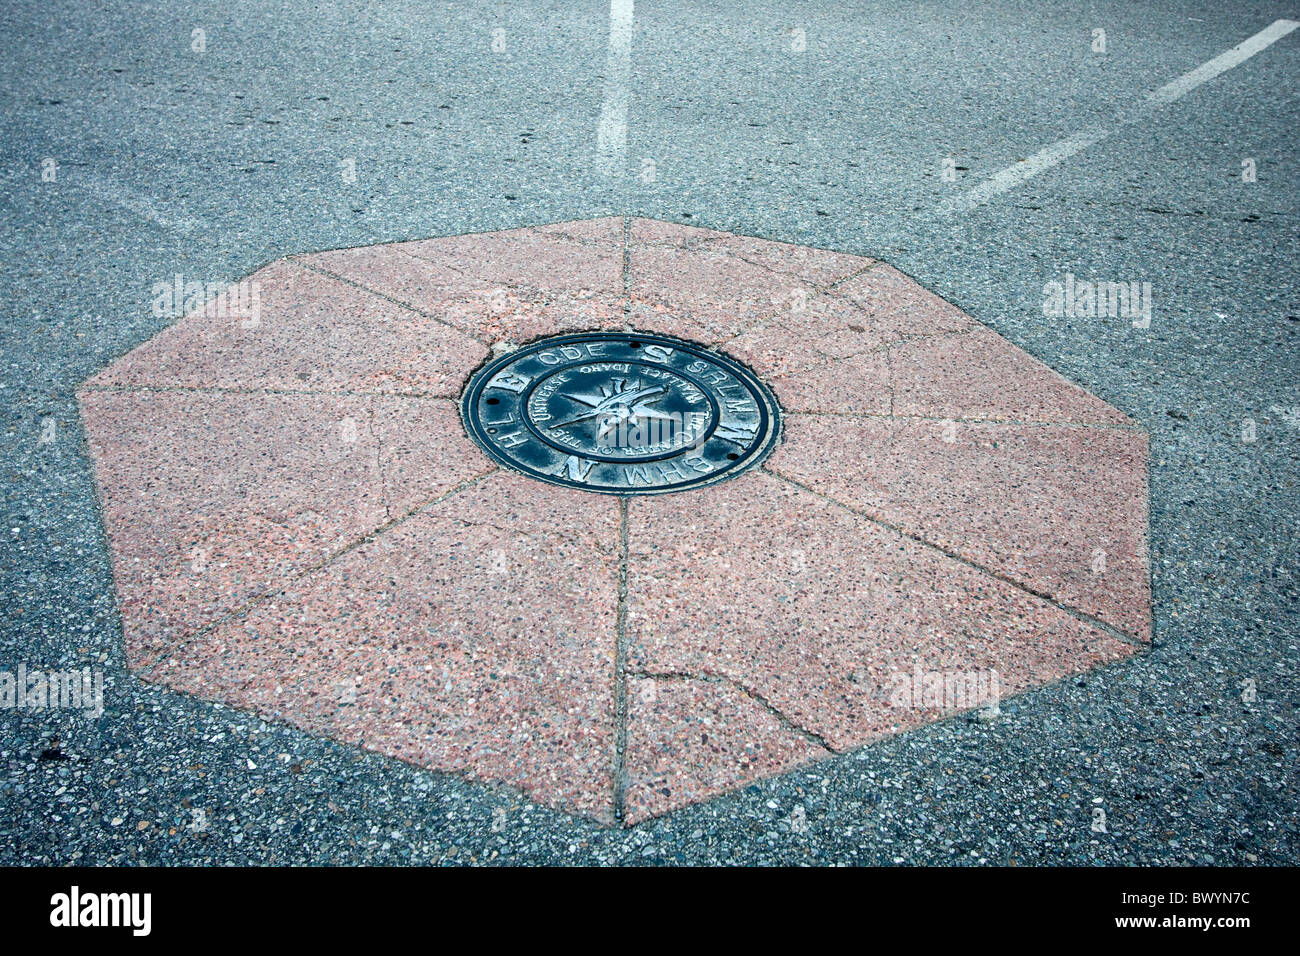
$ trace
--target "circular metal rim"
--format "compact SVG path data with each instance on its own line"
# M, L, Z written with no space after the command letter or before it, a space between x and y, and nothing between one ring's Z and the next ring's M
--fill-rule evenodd
M597 494L628 498L678 493L704 488L739 477L762 463L779 442L783 428L782 412L775 395L743 362L725 353L696 342L658 333L629 330L597 330L540 337L487 360L469 375L458 403L463 427L466 433L490 459L514 473L523 475L549 485ZM707 361L721 365L743 383L755 398L764 435L760 441L726 468L701 478L658 487L624 489L582 485L528 467L500 453L471 410L492 376L530 350L601 339L626 339L644 344L660 344L691 353ZM705 390L712 403L714 398Z

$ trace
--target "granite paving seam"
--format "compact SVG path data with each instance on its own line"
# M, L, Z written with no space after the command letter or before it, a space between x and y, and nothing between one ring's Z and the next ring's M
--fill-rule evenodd
M1146 429L1139 424L1129 425L1116 423L1019 420L1015 419L1002 419L906 414L885 414L865 412L847 412L791 410L784 410L783 414L789 417L829 417L855 419L861 418L879 420L949 422L991 426L1096 429L1106 431L1125 431L1146 434Z
M183 639L175 642L148 664L139 665L141 670L157 668L179 652L201 640L218 628L232 621L244 618L253 610L264 603L281 595L295 583L323 569L360 547L395 528L424 511L476 484L501 469L494 464L487 470L461 482L451 489L389 521L327 556L324 560L303 568L288 576L278 588L268 591L245 603L198 629Z
M631 237L632 217L626 215L623 219L622 238L622 276L624 296L630 299L631 278L630 274L631 264ZM627 308L630 304L630 300L625 307L625 316L627 313Z
M881 349L886 371L886 389L889 399L888 418L895 418L896 408L895 372L892 352L888 345L883 345Z
M782 380L807 372L820 369L870 355L881 354L888 365L891 359L890 351L898 347L935 338L963 336L978 331L978 326L973 326L969 329L956 332L945 330L926 333L910 334L903 334L892 340L854 352L843 355L825 356L821 361L793 367L771 376L769 381L774 385ZM751 329L725 340L724 345L748 333Z
M836 288L848 282L861 277L878 268L889 266L882 260L874 259L867 264L822 286L809 283L809 287L817 293L814 298L839 299L833 294ZM719 348L754 331L774 319L786 314L788 310L782 309L773 312L753 322L734 334L710 342L711 347ZM759 264L750 262L736 255L737 259L767 270L775 275L786 275ZM853 302L849 301L845 303L857 307Z
M613 811L615 822L621 824L624 820L628 780L625 762L628 737L627 658L628 536L628 501L621 498L619 502L619 536L620 558L619 564L614 673L615 683L615 747L613 773Z
M968 567L1011 586L1031 596L1043 601L1115 639L1140 649L1150 649L1154 640L1154 628L1151 642L1125 632L1079 609L1063 603L1046 593L980 564L866 511L852 507L841 501L781 473L766 463L760 467L762 471L783 482L807 492L844 510L918 543Z
M393 519L390 502L390 492L391 488L388 478L388 470L385 464L384 451L384 445L381 431L376 428L374 408L372 404L368 410L367 426L371 436L375 443L375 467L379 475L380 485L383 493L382 498L385 516L390 523Z
M457 397L431 392L411 392L407 391L383 392L325 389L296 389L288 388L219 386L211 385L198 386L141 384L131 385L94 385L86 384L78 387L77 392L100 392L123 393L148 392L178 392L212 394L251 395L305 395L331 397L370 398L405 398L436 402L458 402Z
M626 330L630 332L635 331L632 324L631 266L631 253L630 238L633 220L631 216L624 216L622 226L622 272L624 325Z
M726 674L707 672L696 673L683 671L658 671L636 670L628 674L641 679L687 681L723 684L733 687L766 711L786 729L801 736L807 741L824 749L827 757L847 751L836 750L823 736L793 720L759 691Z
M491 341L446 321L435 314L424 310L408 302L403 301L378 290L352 280L332 271L306 263L299 257L294 256L285 260L303 269L334 280L383 299L393 304L430 319L483 345L490 347Z

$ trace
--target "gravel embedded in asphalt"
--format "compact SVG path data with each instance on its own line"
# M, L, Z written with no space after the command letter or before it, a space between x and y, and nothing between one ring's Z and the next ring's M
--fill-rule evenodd
M105 714L0 710L0 862L51 863L1135 863L1297 863L1296 503L1300 440L1297 360L1298 33L979 209L951 218L936 213L944 198L1091 124L1105 125L1144 96L1264 28L1279 15L1269 4L994 4L977 13L947 2L900 13L887 6L763 5L704 13L684 3L637 6L624 175L604 180L594 166L606 66L608 7L599 3L499 6L229 4L219 13L178 3L81 5L11 3L4 35L4 324L0 339L4 416L0 660L33 668L103 668ZM883 258L1141 423L1151 434L1151 556L1156 640L1149 653L1006 701L997 720L961 715L626 830L601 828L454 775L436 774L141 682L125 669L115 601L73 388L168 323L150 312L152 284L174 276L232 280L283 254L629 213ZM1066 275L1152 282L1155 305L1150 330L1121 319L1044 317L1042 285ZM1107 30L1107 53L1091 53L1091 30ZM1241 182L1242 159L1256 160L1258 182ZM953 158L958 182L943 182L942 159ZM55 182L41 180L43 159L58 163ZM805 31L806 50L791 50L792 30Z

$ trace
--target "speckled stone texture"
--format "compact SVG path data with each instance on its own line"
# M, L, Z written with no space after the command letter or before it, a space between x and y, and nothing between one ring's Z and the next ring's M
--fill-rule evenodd
M632 823L963 710L994 708L999 698L1133 654L1152 638L1147 551L1147 438L1133 422L886 264L871 259L649 220L613 218L293 256L255 272L258 315L208 302L82 385L79 397L111 551L129 661L141 677L428 767L518 789L530 799L609 822ZM487 356L542 336L581 330L657 331L713 346L744 362L773 387L785 411L782 442L762 468L696 492L623 499L543 484L494 466L465 435L454 399Z

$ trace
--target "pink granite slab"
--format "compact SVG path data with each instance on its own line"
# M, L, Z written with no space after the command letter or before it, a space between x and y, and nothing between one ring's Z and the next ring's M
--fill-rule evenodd
M986 327L975 327L965 334L930 338L904 343L889 349L893 414L951 418L1135 426L1130 418L1066 379Z
M294 258L309 267L348 273L349 278L366 285L367 271L389 259L399 263L405 256L427 262L424 272L444 292L463 293L504 286L566 294L583 289L604 294L623 293L623 222L619 217L500 231L341 249L302 255Z
M872 264L870 259L714 233L692 242L688 234L673 242L682 228L635 219L628 254L629 291L631 295L631 322L634 328L659 331L709 344L736 336L758 322L801 305L834 283Z
M1134 648L1036 596L861 517L835 503L760 471L694 493L629 502L628 656L634 671L725 678L764 700L783 721L842 750L964 707L931 706L923 694L900 700L897 675L996 672L1001 696L1133 654ZM720 771L704 766L681 771L688 779ZM713 761L704 750L695 759Z
M768 382L784 409L790 412L822 412L829 414L877 415L888 416L893 412L893 396L891 390L891 370L888 350L882 349L864 352L844 361L823 364L790 374L771 377Z
M813 294L811 286L797 277L776 273L717 251L680 250L654 247L634 247L629 254L629 268L632 326L639 329L651 329L709 344L727 338L787 307L796 297Z
M484 360L488 350L468 336L436 320L359 289L281 260L243 280L256 286L261 312L233 314L217 300L209 301L90 380L91 385L205 387L400 393L453 397L458 394L469 372Z
M624 327L626 299L622 290L621 250L616 246L592 246L552 238L528 247L537 251L536 271L523 276L509 265L486 260L478 271L466 271L468 251L458 246L454 263L426 258L437 253L432 247L424 247L417 257L414 243L326 252L298 258L304 265L359 285L429 315L487 343L506 342L517 344L545 335L592 329ZM564 274L551 275L546 268L547 263L566 253L585 257L568 271L578 277L573 285L563 285ZM500 253L499 243L483 255Z
M708 251L727 254L764 269L797 277L814 288L826 288L875 264L871 258L713 230L645 219L633 218L629 226L630 248L652 247L664 249Z
M572 239L566 232L579 227L568 223L565 232L530 229L447 237L404 243L401 250L486 284L504 284L546 290L565 290L588 289L605 293L621 293L623 289L623 236L615 220L606 220L600 224L606 236L599 240L590 234Z
M140 663L253 599L276 589L390 521L492 467L464 434L453 402L404 397L165 391L107 391L84 389L79 396L112 555L129 658Z
M827 366L835 360L861 355L868 362L896 337L887 325L879 323L853 301L832 292L814 296L805 301L792 303L763 322L753 325L744 333L721 344L725 351L745 362L758 373L776 379L803 370L822 371L831 376L837 374Z
M419 512L200 639L178 648L147 675L176 689L225 702L433 769L463 772L477 779L509 784L538 802L577 811L611 823L614 802L615 650L619 571L617 502L497 472Z
M897 341L937 334L958 332L969 328L975 323L961 309L926 289L904 273L884 263L880 264L836 286L835 294L855 303L878 328L889 331L891 340Z
M974 326L964 333L924 337L855 354L841 361L831 361L783 374L778 366L770 382L788 410L842 414L913 416L934 418L1134 426L1132 420L985 327ZM758 355L758 367L773 363ZM779 350L779 337L772 337L772 348Z
M633 676L628 683L628 720L625 765L625 822L633 823L750 783L754 778L775 775L829 755L827 748L787 725L765 705L738 686L722 680L702 680L672 676Z
M1149 580L1146 541L1147 437L1132 429L875 419L835 415L792 415L786 420L786 440L768 463L771 470L1009 578L1140 639L1150 639Z
M1146 551L1146 438L1133 422L890 266L862 257L644 219L608 218L302 255L256 273L262 310L256 322L208 303L113 364L79 391L121 607L128 662L144 678L437 770L456 771L605 822L633 823L856 746L1136 653L1152 627ZM546 485L495 467L465 435L454 399L489 351L557 332L631 328L677 335L729 351L770 383L784 409L784 440L762 469L695 491L626 500Z

